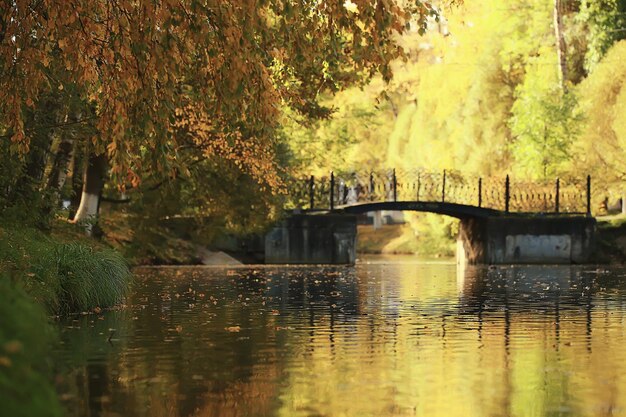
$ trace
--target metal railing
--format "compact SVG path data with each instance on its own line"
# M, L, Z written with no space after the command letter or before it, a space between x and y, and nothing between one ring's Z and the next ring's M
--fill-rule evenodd
M584 214L591 215L591 176L581 180L571 179L556 179L552 181L528 181L512 179L510 176L485 178L450 170L436 172L419 169L406 170L386 169L387 170L345 172L331 171L328 176L318 177L311 176L293 179L288 185L289 198L295 206L310 210L332 210L346 206L365 203L395 201L452 203L498 210L507 213L535 213Z

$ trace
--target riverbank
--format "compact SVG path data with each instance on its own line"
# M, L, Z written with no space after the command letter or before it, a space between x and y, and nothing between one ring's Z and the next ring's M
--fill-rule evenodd
M598 263L613 264L626 264L626 216L621 215L611 216L598 217L596 245L596 258Z
M54 316L100 310L122 302L131 282L131 275L127 264L120 254L104 245L86 237L79 227L66 224L55 224L50 232L45 233L32 227L0 224L0 318L0 402L5 413L12 416L61 416L63 413L54 388L49 351L57 340L51 321Z
M86 237L79 228L72 225L56 225L50 233L45 233L34 228L0 225L0 270L21 287L51 315L57 315L113 306L121 301L127 290L130 282L130 272L127 262L118 252L101 243Z
M451 257L455 256L455 241L452 239L446 239L434 236L426 231L416 231L409 223L397 224L385 225L375 229L372 225L358 225L357 230L358 235L357 240L357 253L362 254L413 254L425 256L440 257Z

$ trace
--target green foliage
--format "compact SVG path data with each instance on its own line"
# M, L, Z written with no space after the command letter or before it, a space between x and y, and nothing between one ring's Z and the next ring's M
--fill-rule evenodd
M510 121L511 131L515 138L512 146L515 163L515 173L524 177L547 180L555 178L571 169L571 146L579 131L582 115L578 112L576 96L572 93L563 93L556 78L555 66L549 67L538 65L533 68L529 68L524 81L518 88L516 92L517 99L511 110L512 114Z
M509 124L512 109L518 98L517 90L533 60L545 61L540 56L547 55L548 43L552 41L550 23L550 4L544 1L523 2L517 1L507 3L505 8L499 1L468 2L461 10L454 11L449 19L450 36L433 33L428 39L432 49L417 59L423 62L420 73L416 74L417 100L412 112L410 129L398 129L405 140L405 146L391 145L397 148L394 165L406 163L437 170L456 169L481 175L504 175L503 169L511 166L511 143L514 135Z
M419 246L417 253L421 255L448 256L454 256L456 247L455 242L458 232L458 220L449 217L437 215L430 213L411 213L409 217L411 221L410 223L419 242Z
M26 157L20 158L10 152L10 142L0 138L0 217L24 224L39 225L48 223L51 217L44 215L42 208L46 199L46 194L39 191L39 183L42 172L35 168L44 157L46 152L38 147ZM33 146L42 146L37 136L33 141Z
M576 19L582 22L587 26L587 50L585 56L585 67L588 72L593 72L602 59L615 42L626 38L626 0L582 0L579 13Z
M78 243L60 244L53 253L56 262L60 285L60 311L85 311L96 307L110 307L122 301L127 291L130 281L130 274L125 261L120 254L112 250L105 249L96 251L91 247Z
M302 117L288 109L284 110L283 124L280 133L282 137L289 145L292 170L303 174L328 175L330 169L356 169L361 166L379 166L385 161L387 152L386 139L391 132L394 115L391 103L381 97L384 86L379 79L364 88L350 88L326 99L323 103L334 109L329 119L313 121Z
M3 415L19 417L29 417L33 416L48 417L62 416L62 411L50 378L50 368L47 360L50 348L55 336L42 307L36 303L14 282L6 274L0 274L0 345L0 400Z
M132 202L106 215L103 223L106 233L122 242L129 257L139 263L177 264L198 262L193 245L184 240L190 240L197 244L210 246L214 240L228 233L240 236L263 232L281 213L284 196L273 192L267 187L261 187L253 177L244 173L233 163L208 159L192 159L184 176L160 182L151 178L138 189L126 193Z
M579 92L581 109L587 117L580 136L576 142L576 160L580 168L587 170L596 178L601 178L603 185L608 187L616 185L624 191L621 184L626 178L626 156L624 150L626 146L626 123L623 117L626 107L626 69L623 64L626 59L626 41L620 41L609 50L606 56L584 82L580 84Z
M585 96L576 85L585 75L582 65L587 49L587 19L581 16L588 11L585 3L578 8L574 2L566 2L561 10L568 47L567 56L569 73L566 92L560 85L553 12L554 2L547 0L514 0L504 3L498 0L467 0L462 5L446 11L445 21L432 24L424 36L414 33L404 34L401 43L408 59L394 62L394 78L386 85L379 85L377 80L362 91L378 91L373 97L356 90L345 90L330 103L339 109L330 119L308 129L293 129L291 144L314 142L302 151L313 158L301 171L324 171L329 169L328 163L339 164L348 170L352 167L423 168L436 171L451 169L482 176L503 177L508 174L519 180L581 175L580 168L572 163L578 136L583 128L585 112L577 100ZM452 233L438 234L438 230L452 230L454 222L449 220L442 224L422 218L411 217L411 223L422 236L433 236L428 246L449 245ZM347 133L354 134L363 125L369 126L368 137L376 138L382 159L369 161L360 157L372 141L344 134L343 125L357 126ZM361 107L384 108L380 124L369 123L371 115L346 110L345 103L356 102ZM602 7L594 4L593 9L600 13ZM308 151L318 145L319 152ZM614 9L621 7L613 0ZM383 100L380 107L375 99Z
M84 243L57 243L42 233L28 228L18 230L7 228L0 228L0 271L6 272L17 282L21 283L29 294L46 307L49 313L55 314L88 310L97 307L109 307L121 302L130 284L130 272L124 259L117 253L109 249L96 249Z
M42 96L30 107L24 106L25 121L30 138L29 153L21 154L15 150L15 144L9 140L9 130L0 128L0 184L0 217L20 224L31 225L44 229L48 229L58 210L60 193L59 180L54 174L66 174L68 162L55 164L60 142L64 140L69 141L74 149L74 154L83 150L87 142L95 133L93 126L82 122L92 120L88 115L91 110L80 99L75 89L69 87L61 91L55 90ZM81 176L83 172L78 172L74 175ZM54 176L55 185L50 184ZM69 197L67 192L63 197Z
M49 315L89 310L98 307L112 306L122 301L130 283L130 274L126 263L119 254L109 249L97 249L83 242L59 243L35 228L29 227L16 228L13 223L10 227L0 224L0 324L0 394L1 414L20 417L35 416L50 417L63 415L51 378L49 362L51 345L56 341L55 333L49 323Z

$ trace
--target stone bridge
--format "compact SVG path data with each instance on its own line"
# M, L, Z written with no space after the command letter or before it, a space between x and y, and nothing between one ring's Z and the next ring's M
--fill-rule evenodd
M459 262L495 264L520 263L582 263L590 261L594 246L595 220L591 214L591 178L575 179L556 179L552 181L517 181L508 176L501 178L482 178L453 171L431 172L423 170L391 170L339 173L331 172L328 176L319 178L312 176L293 181L288 189L292 206L291 215L266 236L266 261L272 263L353 263L356 256L356 215L376 211L412 211L436 213L460 219L457 253Z
M477 215L491 216L496 211L504 213L550 213L591 214L591 178L575 179L555 179L551 181L542 181L514 180L510 176L485 178L454 171L433 172L419 169L411 170L391 170L339 173L331 172L326 176L317 178L313 176L294 180L288 185L288 191L293 204L306 211L347 209L361 204L390 203L399 203L397 210L406 210L406 203L429 203L414 206L407 209L423 211L444 210L446 215L461 218L469 207L473 207L472 216ZM456 209L460 210L457 216Z

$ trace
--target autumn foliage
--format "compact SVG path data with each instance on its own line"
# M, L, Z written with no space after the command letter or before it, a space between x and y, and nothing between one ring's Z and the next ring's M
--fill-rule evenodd
M423 28L426 16L436 13L430 3L356 0L344 3L335 1L233 0L154 0L150 1L62 0L14 0L0 4L0 124L10 141L13 154L24 156L30 152L33 129L26 114L36 109L44 97L55 94L61 97L57 103L61 113L68 113L65 92L81 102L79 112L58 115L61 123L73 115L75 123L89 123L96 129L82 144L94 152L107 154L113 175L123 185L138 185L145 170L155 170L170 176L183 175L188 164L203 158L226 158L274 190L280 184L273 152L273 134L281 106L288 106L307 116L324 117L330 112L318 104L320 93L336 91L380 73L387 79L391 76L389 63L403 53L396 40L408 27Z

